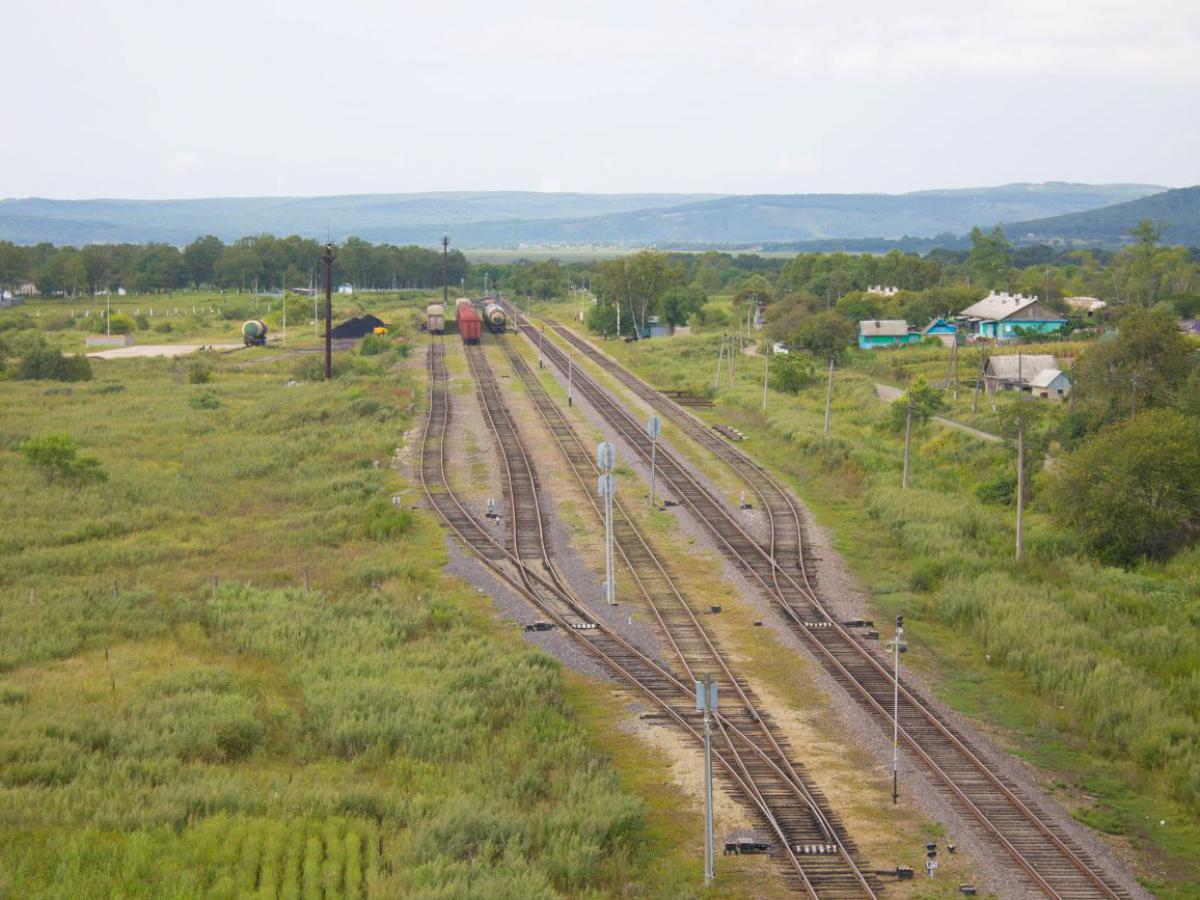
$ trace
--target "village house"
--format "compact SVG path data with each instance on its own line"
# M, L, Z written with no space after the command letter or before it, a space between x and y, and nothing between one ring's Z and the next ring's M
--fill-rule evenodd
M892 297L899 293L900 289L894 286L874 285L867 287L865 293L887 297Z
M1014 295L992 291L988 296L962 311L959 315L976 327L978 337L1000 341L1019 339L1023 333L1049 333L1057 331L1067 324L1067 320L1059 313L1042 303L1036 295L1028 296L1019 293Z
M1071 388L1071 382L1067 375L1059 369L1055 368L1041 370L1030 382L1030 393L1037 397L1045 399L1063 399L1069 395Z
M1065 396L1070 390L1069 379L1061 370L1056 358L1049 354L1014 354L1008 355L990 356L984 370L985 389L990 393L1006 390L1020 390L1042 396Z
M876 349L882 347L896 347L910 344L919 343L922 338L921 334L909 332L906 320L866 320L859 323L858 345L862 349Z
M943 318L939 317L931 320L921 331L922 337L936 337L943 345L950 347L955 343L957 332L956 325Z

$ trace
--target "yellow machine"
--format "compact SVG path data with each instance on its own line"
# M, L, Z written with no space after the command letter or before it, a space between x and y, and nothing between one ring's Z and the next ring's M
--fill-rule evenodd
M378 335L388 335L388 328L381 326L373 328L373 334Z

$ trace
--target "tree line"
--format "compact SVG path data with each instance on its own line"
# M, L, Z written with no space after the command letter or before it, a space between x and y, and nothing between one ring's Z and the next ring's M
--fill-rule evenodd
M228 244L213 235L198 238L182 248L163 243L133 244L90 244L80 248L43 243L27 247L0 240L0 290L14 292L25 282L32 282L42 296L77 296L117 289L145 293L207 288L238 292L319 286L323 285L322 243L297 236L279 238L269 235L250 236ZM357 289L423 289L441 286L443 279L443 253L424 247L368 243L352 236L338 247L334 268L335 283L349 282ZM450 283L458 284L467 277L469 265L460 251L452 251L445 262Z

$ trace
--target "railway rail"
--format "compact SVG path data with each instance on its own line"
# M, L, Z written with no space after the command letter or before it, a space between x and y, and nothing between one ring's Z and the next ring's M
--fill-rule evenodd
M1049 817L1023 789L987 763L973 743L903 681L897 687L888 666L873 652L863 636L853 634L828 612L817 594L806 560L801 509L796 498L762 467L710 431L704 424L569 330L553 324L554 331L726 463L751 486L767 513L768 540L761 541L746 531L723 503L695 478L686 464L660 441L657 453L658 476L711 534L718 548L750 582L758 584L826 670L888 734L893 729L892 692L899 692L898 737L931 777L931 782L976 826L986 841L1009 858L1029 889L1054 898L1128 898L1129 892L1095 863L1086 850ZM649 460L650 448L641 423L620 402L551 341L539 341L534 326L514 312L514 322L527 337L540 345L542 354L565 376L570 364L574 387L643 460Z
M544 520L536 494L531 502L511 505L519 522L513 548L503 546L469 509L453 489L448 476L445 438L451 426L451 409L442 339L433 339L429 351L430 394L426 423L421 443L420 479L428 501L468 549L475 553L494 574L600 659L615 675L639 691L660 713L694 741L704 740L691 707L693 687L634 646L593 615L557 573L543 539L538 562L520 554L520 531ZM769 800L776 791L797 795L797 787L786 772L747 735L745 713L721 708L715 716L714 762L729 784L780 842L777 851L793 886L811 897L876 897L877 891L869 881L858 886L848 883L827 864L838 853L827 853L819 866L808 853L818 845L791 844L790 836L796 834L793 824L776 817ZM507 473L533 465L493 382L485 377L479 384L489 426L495 425ZM481 371L480 358L472 362L473 369Z
M746 739L754 743L755 754L746 764L773 816L788 836L788 844L826 847L832 852L803 859L806 875L822 896L858 896L878 891L877 878L866 872L852 841L830 807L829 802L793 758L787 742L769 716L761 710L752 690L738 677L677 586L670 573L618 496L613 503L614 544L636 587L670 649L682 680L695 683L705 674L717 674L733 691L723 695L723 714L737 722ZM500 340L499 344L599 520L604 516L593 489L599 469L574 428L509 340Z

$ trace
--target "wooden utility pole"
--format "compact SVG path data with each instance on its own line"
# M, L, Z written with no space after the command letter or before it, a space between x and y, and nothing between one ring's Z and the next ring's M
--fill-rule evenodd
M910 389L908 398L906 415L905 436L903 455L902 489L906 489L908 484L910 465L910 450L912 423L913 406L911 393Z
M443 249L443 308L448 307L448 248L449 240L448 236L444 236L442 241Z
M722 339L719 345L719 349L715 380L714 385L714 391L718 390L720 386L721 368L725 347L724 339Z
M335 250L332 242L327 240L322 257L325 269L325 380L329 382L332 378L331 348L332 344L331 332L332 306L332 268L335 257Z
M980 344L980 364L973 396L972 411L975 414L978 410L978 402L979 396L985 375L985 370L986 364L983 344Z
M826 401L825 405L823 434L828 434L830 422L831 402L834 373L834 356L831 354L829 362L829 366Z

